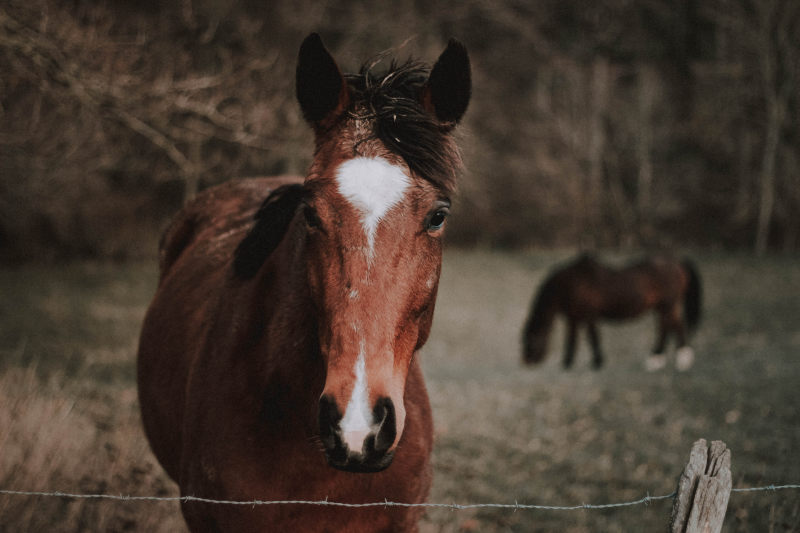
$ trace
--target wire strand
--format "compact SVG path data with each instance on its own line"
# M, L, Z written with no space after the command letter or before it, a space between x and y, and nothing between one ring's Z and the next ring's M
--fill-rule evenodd
M221 500L191 496L144 496L101 494L73 493L57 491L27 491L0 489L0 494L12 496L31 496L124 501L167 502L193 502L223 505L247 505L251 506L274 505L301 505L352 508L383 507L401 507L442 508L454 510L489 508L521 510L547 510L560 511L606 509L640 505L676 497L675 492L666 495L654 496L647 495L636 500L616 503L596 504L583 504L560 506L517 503L481 503L469 504L447 503L409 503L388 501L357 503L349 503L326 500ZM734 488L730 491L740 493L800 489L800 484L788 484L741 488Z

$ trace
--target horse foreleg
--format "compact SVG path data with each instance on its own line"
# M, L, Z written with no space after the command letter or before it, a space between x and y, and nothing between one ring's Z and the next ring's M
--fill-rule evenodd
M663 355L666 347L668 331L668 321L665 313L659 311L658 320L658 327L659 331L657 340L652 352L653 356Z
M599 333L596 324L593 322L588 322L587 327L590 341L593 352L593 368L598 369L602 367L604 360L600 344Z
M675 363L677 371L686 371L694 364L694 350L688 345L687 332L687 325L681 314L680 309L676 307L673 312L673 317L674 327L678 342L678 347L676 353L676 359Z
M673 313L672 320L673 324L673 328L676 334L679 349L683 347L687 346L687 328L685 320L681 316L680 312L677 310Z
M645 369L651 372L663 369L667 363L665 351L668 333L670 327L667 313L659 308L658 313L658 327L659 331L657 340L652 352L645 363Z
M572 320L568 320L563 364L565 369L567 369L571 367L573 363L575 350L576 346L577 328L576 322Z

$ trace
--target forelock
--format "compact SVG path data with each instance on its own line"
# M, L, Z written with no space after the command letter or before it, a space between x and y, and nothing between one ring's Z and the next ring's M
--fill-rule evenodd
M364 131L356 137L353 148L357 155L361 144L377 139L391 152L401 157L412 171L447 193L451 193L455 188L456 176L461 167L461 157L448 126L440 124L433 115L425 110L420 102L420 95L427 81L430 69L425 65L410 59L401 65L393 61L385 72L376 75L374 71L379 61L371 61L364 64L358 74L345 75L352 95L345 120L355 121Z

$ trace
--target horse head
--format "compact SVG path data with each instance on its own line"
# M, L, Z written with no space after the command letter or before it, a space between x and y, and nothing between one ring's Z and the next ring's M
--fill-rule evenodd
M316 152L303 187L302 214L306 228L306 270L316 318L319 347L327 371L319 405L319 431L329 465L348 471L379 471L390 465L405 424L404 388L412 359L429 335L440 272L443 233L460 159L450 132L466 110L470 94L470 64L464 47L452 39L430 72L418 64L392 65L387 73L376 77L367 66L357 75L344 76L316 33L302 42L297 69L296 89L303 115L315 131Z
M549 330L545 330L541 328L535 328L526 330L523 342L523 360L525 364L530 365L537 364L543 360L547 352L548 344Z

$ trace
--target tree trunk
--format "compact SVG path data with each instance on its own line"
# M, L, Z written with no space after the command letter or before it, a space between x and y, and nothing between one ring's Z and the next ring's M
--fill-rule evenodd
M639 68L637 119L636 153L638 166L637 189L636 205L638 218L640 222L640 232L645 239L652 230L652 194L653 172L652 157L653 137L653 108L658 85L656 71L650 65L644 65Z
M732 217L735 223L740 224L751 219L753 210L752 205L753 186L752 181L753 168L752 161L754 149L757 141L757 137L749 127L744 127L740 133L736 147L737 149L737 187L735 199L735 205Z
M769 242L769 233L775 202L775 174L780 132L782 125L784 113L780 100L768 87L766 92L767 108L767 115L764 147L759 182L759 198L756 234L754 250L757 256L763 256L767 249Z
M589 128L590 132L588 152L589 169L585 203L588 208L587 212L590 216L589 224L596 222L597 208L600 204L602 190L603 168L603 160L606 144L605 122L607 111L610 80L610 67L607 59L598 56L592 63L590 123Z
M776 174L777 160L781 142L780 135L789 109L791 99L796 91L794 84L797 58L791 36L795 35L798 18L800 14L795 1L764 0L755 3L759 25L757 48L759 53L761 73L766 110L765 138L759 182L759 196L757 224L754 248L756 255L762 256L769 246L770 228L776 201Z

